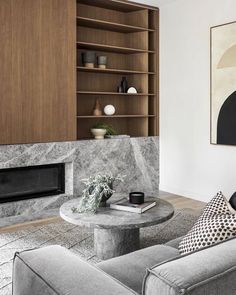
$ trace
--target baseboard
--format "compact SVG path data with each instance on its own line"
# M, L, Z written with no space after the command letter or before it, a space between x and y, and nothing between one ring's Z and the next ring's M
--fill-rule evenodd
M210 195L206 195L198 194L198 193L186 190L185 190L178 188L160 184L159 188L162 192L163 191L174 194L182 196L193 199L198 201L207 202L213 197Z

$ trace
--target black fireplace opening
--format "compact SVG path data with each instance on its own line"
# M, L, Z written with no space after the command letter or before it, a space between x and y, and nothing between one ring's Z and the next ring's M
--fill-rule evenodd
M16 201L25 199L29 199L61 194L65 193L65 163L60 163L58 164L54 164L34 166L12 168L2 169L0 171L0 203Z

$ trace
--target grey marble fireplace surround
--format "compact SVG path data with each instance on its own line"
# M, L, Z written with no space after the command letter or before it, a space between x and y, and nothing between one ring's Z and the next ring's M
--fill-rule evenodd
M61 142L33 144L11 145L0 145L0 169L6 168L21 167L58 163L65 163L65 194L40 198L0 204L0 227L6 226L27 221L55 216L58 215L60 205L67 200L80 195L84 187L81 180L89 176L101 173L111 173L115 175L119 174L126 175L124 183L118 183L115 189L118 193L128 192L134 190L140 190L150 195L157 195L159 187L159 137L147 137L143 138L135 138L100 140L88 140L72 142Z

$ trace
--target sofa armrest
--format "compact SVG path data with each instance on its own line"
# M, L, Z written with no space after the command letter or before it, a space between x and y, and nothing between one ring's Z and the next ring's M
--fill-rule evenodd
M236 240L235 238L213 246L184 256L180 256L172 260L156 266L148 270L144 281L143 290L143 294L148 295L175 295L179 294L198 295L206 294L223 295L229 295L236 294Z
M84 261L68 250L60 246L50 246L44 248L21 252L15 254L13 269L13 295L81 295L109 295L113 294L120 295L132 295L136 293L108 275L104 272Z

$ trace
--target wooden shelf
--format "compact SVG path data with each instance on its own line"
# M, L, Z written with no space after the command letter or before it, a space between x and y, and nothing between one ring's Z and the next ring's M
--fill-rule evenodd
M84 49L92 49L105 51L112 52L124 53L128 54L145 53L155 54L155 51L147 50L143 49L139 49L124 47L114 46L110 45L98 44L99 43L82 42L78 41L77 44L79 48Z
M77 138L91 138L90 130L96 121L100 121L111 125L116 130L118 134L128 134L132 137L147 136L153 136L158 135L158 80L159 76L158 65L158 52L159 12L157 8L124 0L77 0L77 14L76 18L77 30L77 38L76 42L77 54L77 88L76 92L77 98L77 111L76 115L77 127ZM95 51L97 56L101 55L107 57L107 68L103 69L97 67L89 68L83 66L83 53L86 51ZM114 105L116 112L113 116L109 116L105 115L97 116L92 115L95 107L99 105L101 109L110 104ZM120 93L116 92L118 86L121 82L124 75L127 79L128 85L133 86L138 89L139 93Z
M153 72L138 71L134 70L127 70L115 69L111 69L105 68L107 69L95 68L91 68L80 66L77 67L77 68L79 71L90 72L104 73L117 74L128 74L126 75L133 74L142 74L155 75L155 73Z
M91 0L78 0L78 3L94 6L108 9L120 11L125 12L129 12L142 10L147 9L157 10L159 8L148 6L150 7L141 4L129 2L128 1L116 0L97 0L99 1Z
M77 25L82 26L99 29L125 33L140 32L146 31L150 32L154 32L155 30L147 28L136 26L127 25L118 23L105 21L96 19L89 18L78 16L77 19Z
M155 94L153 93L137 93L133 94L127 93L109 92L95 91L97 92L93 91L77 91L77 94L92 95L112 95L116 96L114 95L121 96L155 96Z
M144 118L155 117L155 115L115 115L109 116L105 115L97 116L91 115L87 115L85 116L77 116L78 119L91 119L108 118Z

